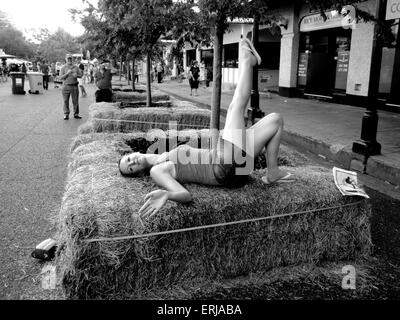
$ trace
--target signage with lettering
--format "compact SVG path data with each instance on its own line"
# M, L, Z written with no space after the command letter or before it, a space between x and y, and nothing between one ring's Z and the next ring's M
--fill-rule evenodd
M352 17L351 20L349 15L345 16L340 13L339 11L335 10L325 11L326 19L325 21L320 13L306 16L303 17L300 22L300 32L306 32L324 29L341 27L346 28L352 28L356 20ZM353 10L347 10L352 14L350 15L355 15L355 10L353 6L348 6Z
M388 20L400 18L400 0L389 0L387 1L386 14L386 20Z
M308 59L309 55L306 53L300 53L299 55L298 74L298 85L301 86L305 86L307 82L307 77L308 63Z
M336 70L335 89L339 89L346 90L347 82L349 59L350 52L348 51L339 51L338 54Z

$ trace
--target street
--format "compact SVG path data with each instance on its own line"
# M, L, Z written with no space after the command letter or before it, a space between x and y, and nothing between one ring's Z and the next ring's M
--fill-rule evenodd
M80 98L80 113L83 119L79 120L73 118L67 121L63 120L61 89L54 88L53 82L49 84L49 90L40 95L13 95L11 91L11 79L6 83L0 83L0 224L0 232L1 236L0 247L1 254L0 261L0 299L57 299L62 298L61 293L54 291L46 291L41 288L41 279L40 274L42 265L30 255L35 246L42 241L53 236L55 231L55 224L50 220L57 216L65 185L67 170L70 139L76 135L78 126L86 120L87 114L87 108L94 100L95 85L85 85L88 94L86 98Z

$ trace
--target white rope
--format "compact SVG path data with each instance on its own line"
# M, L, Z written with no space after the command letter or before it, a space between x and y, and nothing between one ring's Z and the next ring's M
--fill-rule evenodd
M292 216L310 213L336 209L357 205L363 202L365 200L361 200L353 203L342 205L316 209L302 211L284 214L262 217L255 218L229 222L220 223L208 225L193 227L178 229L142 234L116 237L108 238L103 238L85 239L82 241L89 243L94 242L117 241L127 240L134 239L141 239L141 238L179 233L213 228L229 226L230 225L234 225L265 220L270 220L279 218Z

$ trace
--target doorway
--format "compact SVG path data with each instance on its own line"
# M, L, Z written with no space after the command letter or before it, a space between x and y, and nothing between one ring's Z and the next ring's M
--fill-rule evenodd
M328 98L332 98L334 92L345 92L347 83L348 65L349 61L351 34L351 30L347 30L342 28L332 28L304 33L301 35L300 46L300 56L304 61L304 56L308 59L307 64L303 61L299 61L299 68L301 64L301 74L303 82L298 84L304 86L304 95L319 96ZM306 70L303 69L306 65ZM306 79L303 78L306 74Z

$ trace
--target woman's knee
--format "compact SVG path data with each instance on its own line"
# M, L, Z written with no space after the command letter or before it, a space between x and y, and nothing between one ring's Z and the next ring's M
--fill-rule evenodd
M270 119L280 127L282 127L284 123L282 115L278 113L273 113L269 114Z

